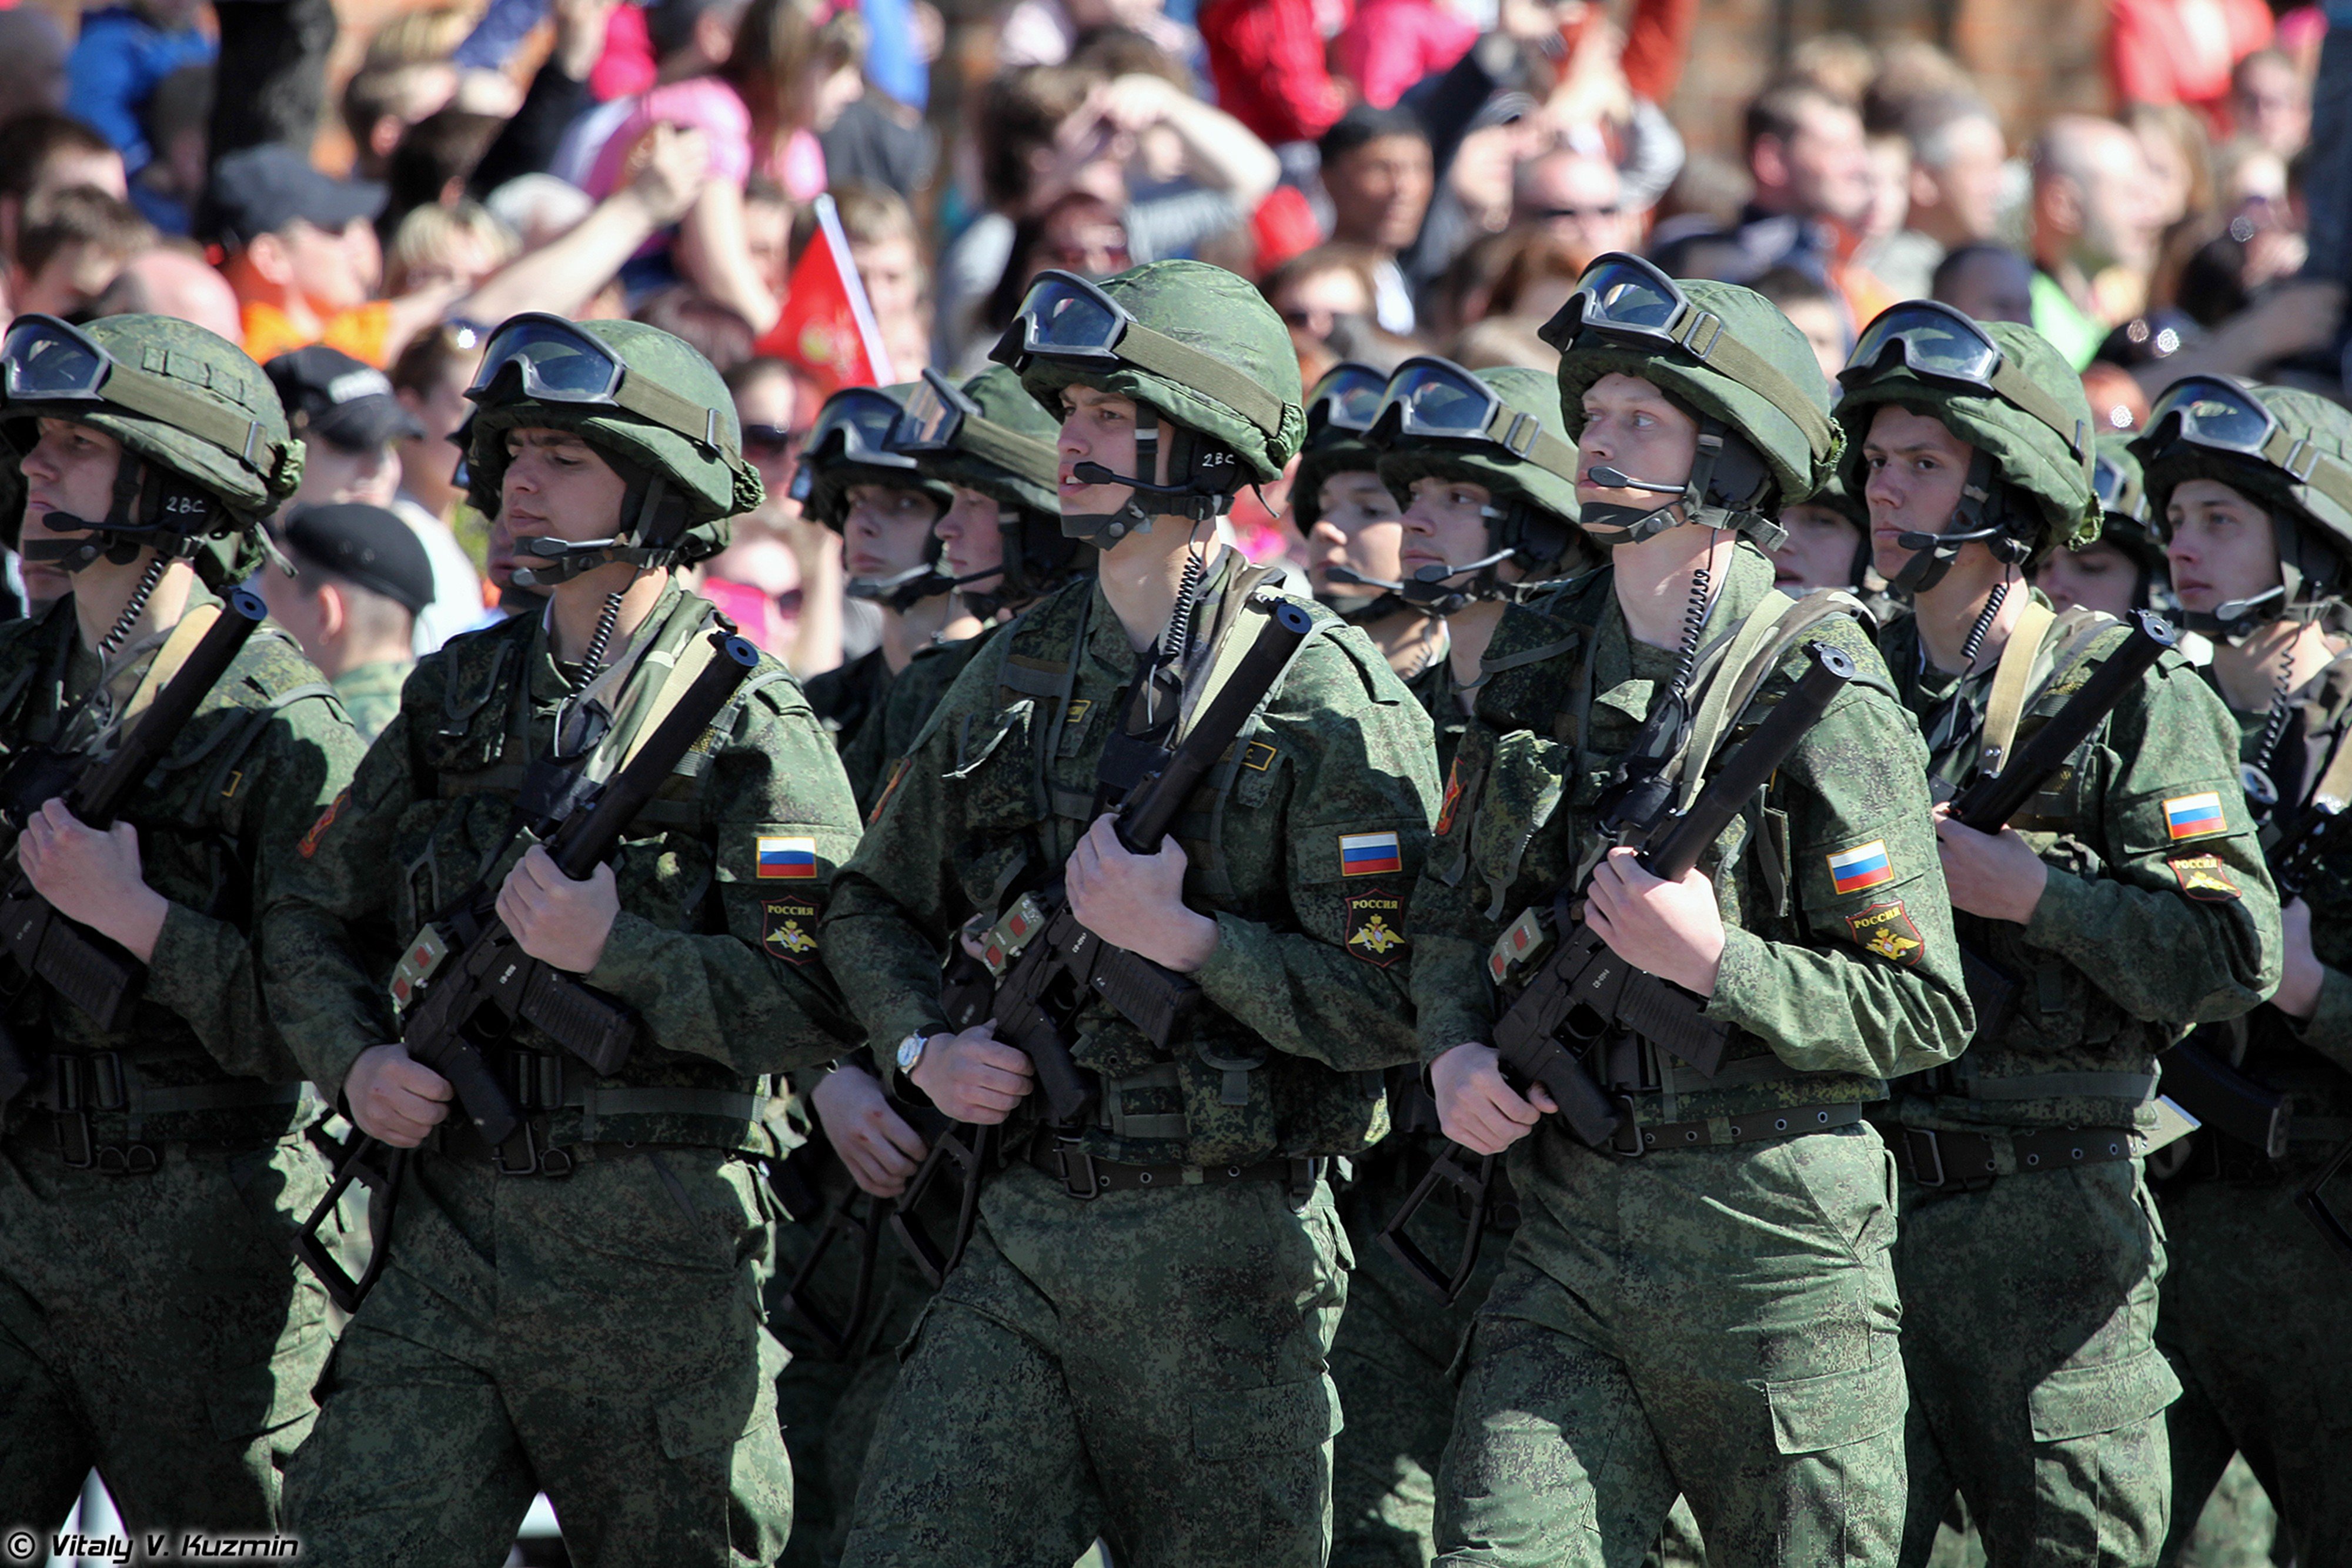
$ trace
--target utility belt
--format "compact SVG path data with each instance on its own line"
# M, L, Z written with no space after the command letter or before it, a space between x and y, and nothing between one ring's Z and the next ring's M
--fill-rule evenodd
M487 1052L492 1069L518 1113L516 1131L502 1144L489 1144L460 1112L442 1123L435 1135L436 1152L447 1158L487 1164L502 1176L569 1176L579 1163L660 1146L740 1147L750 1125L764 1111L767 1096L752 1092L693 1086L604 1086L568 1068L562 1055L512 1048ZM715 1124L709 1138L612 1138L604 1124L652 1118L696 1118Z
M1329 1163L1324 1156L1275 1157L1250 1164L1205 1166L1181 1165L1134 1165L1103 1159L1087 1154L1072 1141L1043 1135L1032 1141L1025 1157L1033 1166L1060 1182L1070 1197L1085 1202L1111 1192L1208 1186L1227 1186L1252 1182L1274 1182L1282 1186L1294 1207L1307 1203Z
M164 1145L177 1141L224 1148L257 1146L273 1142L289 1131L304 1091L301 1083L274 1084L244 1078L173 1087L148 1084L121 1051L51 1053L35 1059L31 1082L16 1103L32 1114L11 1141L36 1147L43 1139L27 1136L46 1119L60 1162L68 1169L95 1169L108 1174L145 1175L159 1168Z
M1980 1191L2000 1176L2128 1160L2146 1156L2164 1141L2132 1127L2070 1126L2027 1130L1991 1128L1981 1131L1930 1130L1898 1124L1885 1129L1906 1178L1934 1190ZM2153 1072L2090 1070L1987 1077L1966 1059L1906 1078L1899 1086L1906 1094L1947 1095L1986 1103L2094 1098L2143 1104L2156 1098L2158 1076Z
M1588 1068L1622 1109L1619 1128L1604 1152L1628 1159L1672 1150L1733 1145L1827 1131L1865 1121L1870 1105L1862 1102L1762 1106L1690 1118L1665 1119L1661 1108L1672 1093L1675 1103L1727 1091L1756 1087L1814 1076L1791 1068L1771 1053L1728 1061L1711 1078L1675 1069L1673 1058L1637 1036L1621 1030L1586 1053Z

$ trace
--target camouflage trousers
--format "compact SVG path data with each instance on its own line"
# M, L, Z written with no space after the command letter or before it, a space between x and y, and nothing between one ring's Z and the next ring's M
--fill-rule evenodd
M1339 1207L1356 1260L1348 1303L1329 1358L1346 1423L1333 1452L1333 1568L1424 1568L1434 1555L1435 1476L1453 1422L1455 1389L1452 1368L1474 1314L1498 1273L1511 1238L1506 1230L1486 1237L1476 1270L1456 1303L1450 1307L1378 1244L1377 1233L1407 1198L1440 1142L1429 1137L1393 1137L1357 1163L1356 1179L1339 1198ZM1433 1260L1448 1268L1458 1255L1465 1227L1462 1217L1443 1191L1416 1215L1411 1233Z
M1024 1163L992 1178L968 1253L918 1324L866 1469L843 1562L856 1568L963 1563L998 1568L1068 1568L1100 1534L1123 1568L1319 1568L1329 1548L1331 1441L1340 1420L1326 1359L1344 1301L1349 1253L1325 1185L1300 1207L1271 1181L1113 1192L1083 1202Z
M782 1302L786 1288L824 1234L823 1215L811 1223L784 1226L779 1233L778 1268L767 1289L770 1327L792 1355L777 1384L778 1410L794 1475L794 1512L782 1568L832 1568L839 1563L865 1459L898 1374L900 1347L932 1293L886 1223L879 1229L866 1323L844 1354L836 1354ZM828 1246L804 1289L837 1329L850 1312L861 1262L856 1233L847 1233ZM848 1177L837 1160L828 1160L832 1176L845 1186ZM939 1235L952 1214L934 1216L932 1234ZM841 1195L837 1188L821 1194L828 1207ZM861 1214L877 1201L861 1196L856 1201Z
M1681 1490L1719 1568L1893 1563L1904 1495L1904 1390L1891 1248L1895 1228L1892 1163L1874 1131L1859 1124L1782 1141L1619 1159L1591 1151L1548 1125L1512 1156L1522 1217L1505 1265L1472 1329L1452 1437L1440 1471L1437 1534L1444 1563L1460 1567L1556 1564L1628 1568L1643 1561Z
M793 1488L774 1406L783 1352L763 1327L760 1291L772 1255L772 1213L765 1185L749 1164L718 1150L667 1146L583 1159L569 1177L499 1176L487 1163L426 1155L412 1160L385 1272L345 1332L322 1381L320 1420L287 1473L287 1516L317 1563L364 1568L411 1563L462 1567L501 1563L536 1490L549 1493L573 1561L610 1568L723 1568L774 1563L789 1531Z
M2157 1336L2184 1384L2183 1396L2168 1411L2174 1510L2166 1561L2183 1549L2233 1451L2242 1451L2278 1511L2280 1540L2292 1542L2298 1568L2340 1568L2352 1563L2352 1270L2294 1206L2294 1198L2318 1162L2302 1159L2277 1182L2187 1180L2168 1186L2161 1206L2176 1265L2164 1281Z
M1903 1350L1913 1398L1907 1434L1911 1490L1902 1560L1906 1568L1926 1564L1953 1490L1958 1490L1993 1563L2084 1564L2085 1568L2152 1568L2168 1523L2169 1466L2163 1413L2180 1390L2153 1339L2166 1258L2162 1231L2137 1159L2000 1177L1974 1193L1906 1185L1895 1265L1904 1305Z
M0 1525L45 1534L63 1523L91 1467L99 1468L132 1533L180 1526L265 1532L278 1522L280 1466L311 1425L311 1388L331 1345L324 1293L293 1260L288 1240L325 1188L321 1164L298 1135L237 1152L167 1143L158 1169L140 1176L65 1168L43 1127L0 1146Z

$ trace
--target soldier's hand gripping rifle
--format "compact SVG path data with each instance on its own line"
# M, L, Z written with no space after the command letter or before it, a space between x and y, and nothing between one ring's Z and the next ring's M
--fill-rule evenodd
M1530 975L1493 1027L1493 1042L1504 1079L1522 1093L1538 1082L1550 1093L1570 1133L1596 1150L1612 1147L1626 1124L1627 1106L1604 1092L1581 1058L1620 1030L1637 1035L1710 1077L1719 1066L1729 1027L1704 1017L1705 999L1620 959L1581 918ZM1809 646L1812 664L1708 780L1686 812L1654 826L1637 862L1661 880L1678 881L1690 872L1819 721L1854 672L1849 656L1825 643ZM1451 1141L1378 1236L1380 1241L1404 1267L1452 1304L1475 1271L1497 1156L1481 1156ZM1442 1186L1465 1198L1466 1234L1454 1270L1442 1269L1408 1232L1411 1219ZM1534 956L1550 937L1544 915L1531 909L1505 932L1489 963L1499 985L1510 963Z
M0 947L6 953L0 987L12 996L36 977L85 1012L102 1031L121 1029L139 996L146 967L120 944L58 913L36 889L22 868L12 863L5 891L0 891ZM268 612L259 597L243 590L233 592L218 615L105 760L83 769L61 792L65 805L81 823L102 831L113 825L124 803L179 737L191 717L228 669ZM40 803L26 799L17 803L28 812Z
M405 953L391 989L403 1009L402 1041L409 1057L448 1081L462 1113L487 1144L499 1146L514 1134L520 1117L481 1049L508 1038L520 1022L534 1026L603 1077L620 1069L642 1033L642 1023L625 1004L526 953L495 911L497 885L479 885L455 915L426 927ZM567 878L584 882L613 854L629 828L759 664L759 650L740 636L724 636L717 653L625 766L568 813L544 843L550 857ZM352 1140L328 1191L297 1236L296 1249L341 1307L355 1312L387 1258L392 1214L407 1155L363 1135ZM367 1269L356 1281L339 1266L318 1231L354 1179L370 1186L373 1255Z
M1022 896L987 935L988 965L999 977L989 1008L999 1039L1029 1057L1055 1127L1082 1126L1095 1103L1097 1086L1070 1056L1069 1024L1090 996L1101 998L1162 1050L1198 1002L1196 983L1130 952L1105 944L1077 922L1060 880ZM1156 854L1191 793L1219 764L1314 627L1303 605L1277 598L1265 622L1221 689L1161 768L1131 789L1114 820L1118 838L1132 854ZM890 1224L921 1272L935 1289L961 1260L976 1220L978 1197L994 1135L991 1126L952 1125L932 1140L930 1152L893 1208ZM915 1210L931 1186L952 1165L960 1182L954 1229L944 1248L929 1236ZM969 1016L952 1020L961 1029L980 1020Z

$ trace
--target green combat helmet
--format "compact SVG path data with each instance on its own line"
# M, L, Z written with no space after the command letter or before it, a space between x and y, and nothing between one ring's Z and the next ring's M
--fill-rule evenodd
M614 560L651 569L693 563L726 548L732 517L757 507L765 494L757 469L742 457L740 424L729 390L707 359L682 340L657 329L625 320L572 321L536 311L512 317L490 335L478 375L464 394L478 406L468 424L467 499L488 516L497 516L509 459L505 434L517 428L548 428L575 433L616 470L626 485L616 536L583 543L541 538L516 541L518 553L530 564L517 567L513 580L526 587L545 588Z
M986 593L963 593L965 606L984 620L1005 609L1025 605L1070 579L1079 569L1079 545L1060 531L1056 423L1025 391L1009 367L993 366L957 386L929 368L910 389L902 413L885 440L887 453L911 457L921 478L982 493L996 501L1002 545L1002 568L953 580L954 584L998 575L1000 586Z
M52 513L51 528L91 530L83 541L34 541L26 553L73 571L103 557L125 564L149 546L158 550L158 569L171 559L190 558L205 582L217 589L243 580L260 560L260 524L299 487L305 448L290 432L278 392L243 350L199 326L152 314L106 317L79 328L44 315L19 316L0 342L0 434L10 496L2 497L7 545L18 547L23 499L21 460L38 441L37 419L49 416L82 423L115 438L123 446L106 517L85 521ZM235 549L205 549L215 539L231 541Z
M1379 453L1365 437L1387 387L1388 377L1371 365L1345 361L1327 372L1306 395L1304 437L1289 489L1294 520L1302 537L1308 535L1322 518L1321 486L1331 477L1349 474L1378 474ZM1343 565L1328 568L1325 578L1332 583L1372 589L1371 595L1318 593L1316 598L1350 624L1367 625L1412 608L1399 595L1400 585L1365 578Z
M1281 319L1248 282L1225 269L1195 261L1173 260L1145 265L1094 283L1058 269L1040 273L991 358L1017 371L1028 393L1058 417L1060 389L1078 383L1136 402L1137 473L1120 476L1097 465L1079 464L1076 476L1090 484L1130 486L1137 492L1118 513L1102 516L1063 514L1064 533L1107 549L1131 531L1148 529L1153 514L1175 514L1202 524L1222 514L1244 483L1272 483L1298 448L1305 435L1296 351ZM1168 423L1168 483L1157 483L1161 421Z
M2145 470L2146 505L2160 534L2173 489L2191 477L2215 479L2246 496L2269 512L2281 565L2282 583L2267 592L2179 617L2191 630L2239 641L2264 624L2284 619L2315 620L2344 597L2352 578L2352 413L2313 392L2201 374L2178 382L2158 399L2142 433L2130 445Z
M2095 422L2078 377L2058 350L2030 328L2006 322L1980 323L1941 303L1914 299L1890 308L1868 324L1839 380L1844 390L1835 414L1848 434L1844 482L1858 492L1865 481L1861 445L1879 406L1891 404L1936 419L1975 449L1958 507L1943 533L1906 532L1898 540L1912 555L1893 580L1897 590L1915 594L1939 582L1966 543L1981 542L2003 563L2022 564L2045 547L2077 549L2096 539L2102 523L2094 478Z
M2151 519L2141 464L2132 449L2133 437L2126 432L2102 431L2095 437L2094 483L2102 514L2102 528L2097 541L2122 552L2133 562L2137 575L2132 602L2144 607L2153 605L2155 593L2168 575L2168 563L2160 537Z
M1605 546L1637 542L1682 522L1736 529L1767 550L1784 537L1775 515L1779 504L1808 498L1834 467L1843 446L1840 432L1829 416L1829 391L1810 345L1793 324L1759 293L1738 286L1705 280L1675 280L1637 256L1611 252L1586 268L1576 291L1539 334L1560 353L1559 392L1566 434L1572 442L1582 435L1582 396L1606 374L1622 373L1649 382L1685 408L1699 423L1698 452L1686 481L1672 485L1648 483L1605 466L1593 472L1594 483L1653 492L1672 498L1649 510L1613 504L1584 507L1580 519L1586 533Z
M1424 567L1399 589L1406 601L1430 614L1448 615L1478 600L1522 600L1581 553L1575 486L1579 451L1558 433L1559 400L1551 376L1515 366L1473 372L1445 359L1418 356L1401 364L1387 383L1368 439L1380 455L1378 472L1392 495L1406 496L1415 479L1431 476L1467 480L1488 489L1486 556L1466 563L1442 562ZM1522 569L1525 580L1506 584L1495 570L1507 560ZM1449 582L1476 572L1467 586L1449 589Z
M791 497L802 503L803 513L840 534L845 531L851 508L847 492L860 485L887 486L923 494L941 513L954 501L950 485L919 472L915 456L891 448L891 437L904 415L909 397L924 385L919 381L883 387L847 387L835 392L819 410L792 482ZM873 601L902 613L922 600L950 593L955 582L940 569L941 545L933 533L921 563L888 580L851 579L846 588L847 597Z

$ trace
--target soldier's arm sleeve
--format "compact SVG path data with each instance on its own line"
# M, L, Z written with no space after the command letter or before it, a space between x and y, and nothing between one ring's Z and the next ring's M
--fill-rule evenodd
M2325 966L2321 990L2312 1017L2299 1025L2286 1019L2295 1038L2345 1069L2352 1071L2352 976L2332 966Z
M1484 961L1497 928L1483 911L1488 895L1467 854L1471 826L1483 802L1471 780L1481 780L1496 736L1485 721L1474 717L1466 727L1443 793L1437 831L1410 901L1410 925L1413 945L1410 976L1412 1005L1423 1059L1430 1061L1461 1043L1487 1040L1496 1015Z
M303 1077L265 1001L254 934L236 922L204 914L174 900L170 905L149 967L145 995L185 1021L215 1060L232 1072L287 1082ZM278 710L231 776L226 789L253 791L242 808L243 835L236 870L247 878L247 895L230 902L249 910L264 910L278 869L294 861L308 829L348 784L365 747L333 704L322 696L303 698Z
M2277 988L2284 952L2278 903L2239 783L2236 725L2218 696L2186 664L2168 657L2144 679L2140 696L2117 707L2104 750L2104 841L2092 846L2103 856L2105 874L2092 878L2054 864L2025 933L2026 941L2074 965L2123 1010L2141 1019L2189 1023L2222 1020L2247 1012Z
M636 1009L652 1040L665 1049L719 1061L746 1075L785 1071L832 1059L854 1038L819 954L817 930L836 868L850 856L859 837L855 806L832 744L795 691L780 681L743 703L731 736L712 762L705 797L705 819L715 852L717 930L673 929L624 907L616 916L597 965L583 978Z
M362 757L346 787L292 827L296 841L270 864L257 932L264 995L270 1015L310 1080L332 1101L359 1055L373 1046L399 1039L383 973L374 972L364 955L393 952L413 934L390 930L396 883L392 844L397 820L415 798L410 755L414 695L430 660L404 692L404 708ZM430 700L436 712L440 696L436 685Z
M1322 662L1318 693L1267 731L1293 769L1279 851L1287 856L1288 920L1263 921L1220 910L1217 946L1194 977L1206 998L1255 1031L1271 1048L1342 1071L1374 1070L1416 1060L1418 1050L1408 1010L1411 942L1406 904L1426 852L1437 793L1433 731L1427 716L1386 667L1359 673L1352 656L1331 653ZM1302 660L1289 680L1310 669Z
M934 1034L950 1027L940 1000L940 960L957 925L971 914L951 853L963 836L961 799L951 772L954 723L966 686L961 682L942 702L924 733L885 778L876 810L855 855L837 875L823 933L827 960L887 1082L896 1043L911 1033Z
M1735 925L1728 930L1708 1014L1757 1034L1791 1068L1885 1078L1927 1067L1959 1052L1972 1026L1933 826L1925 748L1908 715L1885 689L1858 682L1843 694L1790 759L1767 800L1786 814L1783 824L1769 817L1752 855L1778 856L1771 839L1784 831L1788 847L1786 892L1801 941L1769 940ZM1750 895L1768 907L1775 896L1770 877L1754 875ZM1727 879L1717 874L1718 895L1733 907Z

